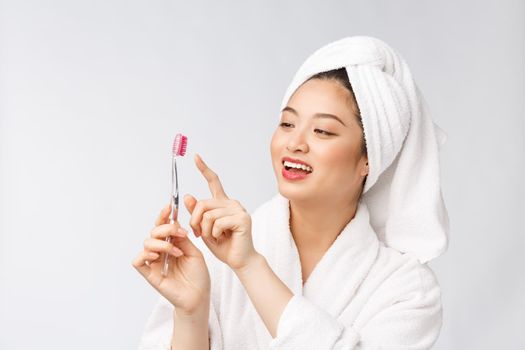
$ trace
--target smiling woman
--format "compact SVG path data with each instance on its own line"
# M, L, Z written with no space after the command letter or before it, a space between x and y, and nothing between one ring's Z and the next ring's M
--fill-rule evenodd
M362 192L368 171L367 153L363 127L358 105L344 68L315 74L307 80L292 95L287 105L283 108L280 123L271 140L271 151L274 168L279 185L279 192L289 198L316 197L318 202L327 201L345 203L351 207L350 211L354 212ZM295 157L295 164L304 163L315 169L315 173L307 177L305 173L295 174L294 170L286 169L293 164L282 165L283 156ZM314 195L303 187L290 186L288 180L302 180L309 179L309 188L315 189L318 194Z
M303 282L306 281L323 254L328 249L355 214L368 172L368 162L362 122L353 92L344 68L316 74L304 82L292 95L283 109L279 126L274 132L271 142L271 153L280 194L289 199L292 213L290 223L291 231L301 259ZM298 170L291 167L302 167L298 164L306 164L313 172ZM316 232L324 232L321 236Z
M235 349L361 349L429 349L435 342L441 329L442 313L440 287L433 272L425 263L445 252L449 219L440 192L438 153L442 132L431 120L406 63L397 52L377 38L357 36L342 39L324 46L307 58L294 77L281 102L279 122L270 142L271 157L279 192L249 215L239 201L228 198L217 175L197 156L196 164L209 185L213 198L200 200L186 194L184 203L191 216L190 225L197 238L202 238L207 249L201 253L178 226L166 224L166 209L159 217L143 252L133 264L163 296L150 317L141 341L141 349L166 350L170 348L226 350ZM147 268L143 262L146 258L156 260L150 251L167 251L173 248L158 240L169 234L178 234L174 242L185 254L177 257L170 275L165 279L158 278L159 267L155 261Z

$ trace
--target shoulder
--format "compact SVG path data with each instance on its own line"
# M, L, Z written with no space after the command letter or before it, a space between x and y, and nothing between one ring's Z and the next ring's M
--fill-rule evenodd
M416 257L409 253L402 253L392 248L384 246L381 242L377 259L370 272L370 279L376 281L375 291L388 303L398 303L404 301L416 301L440 308L441 302L441 289L436 275L429 265L421 263Z

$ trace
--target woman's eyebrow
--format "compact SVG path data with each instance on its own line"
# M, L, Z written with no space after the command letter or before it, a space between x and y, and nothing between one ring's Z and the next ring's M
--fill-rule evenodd
M317 113L313 115L313 118L328 118L336 120L346 127L345 123L338 117L334 115L326 113ZM299 116L299 115L296 110L291 107L287 106L281 111L283 112L287 111Z

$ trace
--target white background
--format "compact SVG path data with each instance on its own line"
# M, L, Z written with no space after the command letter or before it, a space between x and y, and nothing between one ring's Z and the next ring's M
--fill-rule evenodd
M441 281L445 321L435 349L525 349L525 293L523 243L525 156L525 1L512 1L258 1L39 1L0 1L0 349L134 349L158 295L131 265L161 208L169 202L171 142L178 131L188 136L188 154L179 161L181 192L209 199L208 187L192 161L196 151L219 175L227 193L251 211L277 192L269 151L270 136L277 125L279 103L292 77L305 58L322 45L348 35L373 35L387 42L405 57L431 108L433 118L450 136L441 153L443 190L451 222L450 250L430 264ZM179 221L187 226L189 218L185 209Z

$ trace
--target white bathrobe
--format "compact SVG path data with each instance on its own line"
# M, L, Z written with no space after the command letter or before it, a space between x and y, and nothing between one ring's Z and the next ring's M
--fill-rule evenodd
M369 212L364 200L360 202L355 216L346 226L318 263L303 286L300 259L289 226L289 201L279 193L260 206L252 215L252 234L256 250L264 256L275 273L295 294L285 308L279 321L276 338L272 338L251 302L243 286L231 269L216 258L202 244L212 281L210 316L209 321L211 345L211 350L299 349L304 350L353 349L372 350L384 349L409 350L430 349L437 339L442 325L442 313L440 287L432 270L410 253L403 254L386 246L379 240L370 223ZM173 306L162 296L149 318L138 349L145 350L169 350L173 328Z

